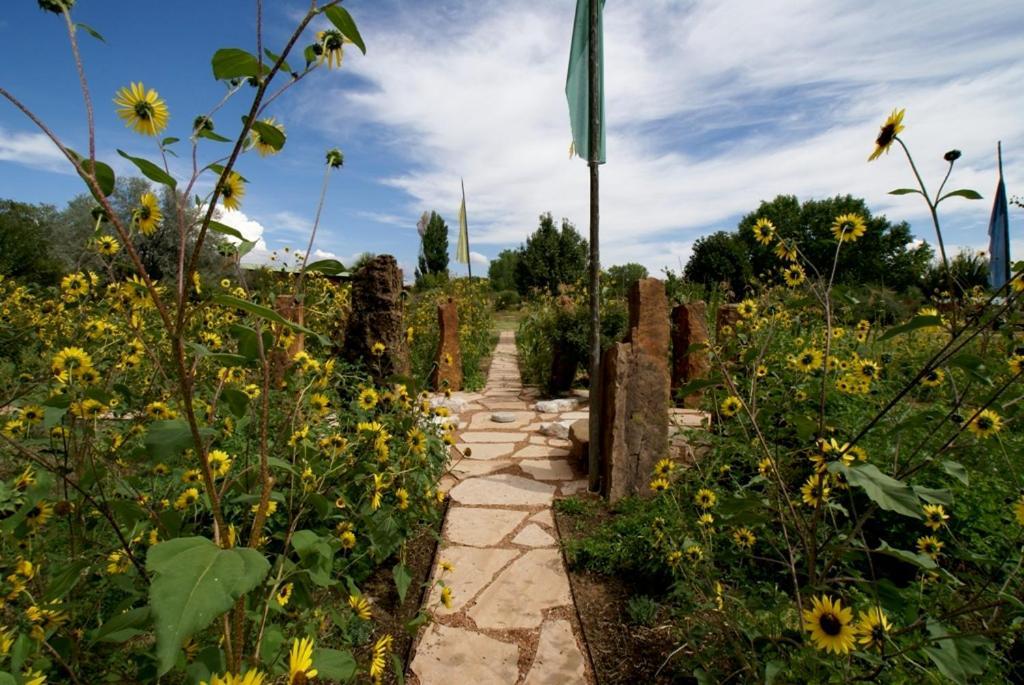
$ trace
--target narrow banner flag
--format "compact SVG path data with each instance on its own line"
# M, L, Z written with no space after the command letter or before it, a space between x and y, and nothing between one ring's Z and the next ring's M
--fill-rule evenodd
M999 177L989 227L989 284L995 290L1002 288L1010 278L1008 206L1002 172L1001 143L998 149L998 161Z
M586 161L596 160L600 163L605 163L605 118L603 39L603 12L604 0L600 0L600 6L598 10L597 45L600 103L600 143L595 157L591 158L589 138L590 126L590 102L588 60L590 4L598 0L577 0L576 12L573 30L568 71L565 90L569 108L574 149L576 154Z
M462 183L462 199L458 214L459 226L459 234L456 252L456 262L470 265L470 259L468 229L464 183L464 180Z

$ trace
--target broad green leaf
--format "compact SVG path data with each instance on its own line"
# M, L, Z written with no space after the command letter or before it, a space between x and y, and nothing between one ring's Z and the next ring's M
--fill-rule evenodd
M883 540L878 548L872 551L877 553L893 557L927 570L935 569L936 565L935 561L927 555L894 548Z
M151 611L149 606L132 609L108 619L104 624L94 631L90 639L93 642L110 642L119 643L135 635L140 628L147 625L150 621Z
M936 409L926 409L913 415L897 424L889 431L890 437L908 429L921 427L931 422L941 420L945 415L944 411Z
M277 151L281 150L285 143L286 139L285 133L275 126L262 121L254 121L251 127L258 135L261 143L268 145Z
M793 426L796 432L797 436L801 441L806 442L814 435L818 428L818 422L810 417L798 414L794 414L788 419Z
M339 275L345 273L345 268L340 261L330 259L326 259L307 264L306 269L307 272L319 272L328 275Z
M144 440L144 444L149 454L157 460L164 460L172 458L182 453L187 449L195 447L192 434L188 423L181 419L164 421L155 421L149 424ZM213 428L201 427L199 431L202 437L212 436L215 432Z
M951 493L945 489L930 488L922 486L914 485L912 489L919 499L930 504L940 504L949 507L953 506L953 498Z
M203 129L197 133L197 137L212 140L218 142L231 142L229 138L225 137L207 129Z
M340 6L335 5L327 8L324 12L327 17L336 28L347 38L360 49L363 54L366 54L366 47L359 32L355 22L347 10Z
M280 56L265 47L264 54L275 64L280 58ZM287 61L281 61L281 67L285 72L292 73L293 71Z
M303 53L306 63L307 69L311 64L319 59L319 57L316 53L313 45L310 45L305 48Z
M985 361L981 358L975 355L968 353L960 353L953 357L948 361L948 365L953 367L960 368L967 372L971 377L985 385L992 386L992 381L987 372L987 367Z
M326 340L313 331L305 327L286 319L278 313L267 307L260 305L229 295L221 293L211 298L214 303L242 310L259 317L290 328L296 331L318 338L326 344Z
M399 563L395 565L392 572L395 584L400 598L400 602L404 603L407 592L412 580L408 570L404 564Z
M940 197L936 204L950 197L962 197L971 200L978 200L983 199L979 193L970 189L960 189L949 192Z
M6 672L0 672L0 685L17 685L17 682L11 674Z
M892 511L919 520L922 514L918 498L910 486L881 472L875 465L868 463L848 467L840 462L834 462L829 465L830 471L842 473L851 485L862 488L867 496L876 504L885 510Z
M421 610L413 618L406 622L405 627L406 631L411 635L416 635L420 628L430 620L430 615L427 613Z
M268 664L273 664L276 659L280 658L280 650L285 641L285 637L281 628L275 625L267 626L260 648L260 656L263 661Z
M960 481L964 486L969 485L969 477L966 469L961 463L950 460L946 460L942 462L943 469L946 473Z
M325 679L331 681L344 683L350 681L356 673L357 664L352 654L348 651L323 648L316 648L312 654L313 666L318 672L318 679Z
M251 361L259 359L258 341L256 331L249 327L239 324L234 324L228 329L234 338L238 341L238 350L239 354ZM264 351L268 352L273 342L273 333L267 329L262 332Z
M888 329L883 335L878 338L879 342L923 328L933 327L937 327L942 325L941 317L934 315L924 315L916 317L907 323Z
M245 77L255 77L259 75L259 63L256 57L245 50L234 48L223 48L216 51L211 61L214 78L218 80Z
M48 601L52 601L61 599L71 591L83 577L83 571L89 567L89 562L84 560L79 560L70 563L52 576L44 594L44 598Z
M236 238L241 241L246 241L242 233L236 229L219 222L211 220L208 225L208 229L221 235L225 235Z
M405 685L404 674L404 664L400 656L396 653L392 653L391 656L392 669L397 681L397 685Z
M922 194L919 189L907 188L899 188L891 191L887 194L896 195L902 195L915 193Z
M319 536L311 530L302 530L296 532L292 539L292 544L301 559L303 569L307 571L311 580L321 587L327 587L335 583L332 577L333 560L335 551L326 538Z
M180 139L176 137L166 137L159 143L162 148L180 141Z
M96 180L104 196L108 196L113 192L116 182L116 177L112 168L108 165L97 160L95 163L95 172ZM88 174L92 173L93 164L90 160L83 157L73 150L68 147L68 152L77 160L84 172Z
M714 377L707 379L695 379L688 382L675 391L676 396L684 397L705 389L719 385L722 381L720 377Z
M250 400L249 396L239 390L232 388L225 388L223 391L223 396L232 414L237 418L242 418L246 413Z
M984 672L987 660L987 656L993 645L991 641L983 637L951 637L948 628L937 621L929 620L927 624L928 633L936 642L923 648L923 650L943 675L957 683L965 684L978 681L971 676L979 676Z
M173 666L184 642L195 633L203 629L232 607L235 601L258 586L264 579L271 565L259 551L248 548L222 549L204 537L174 538L151 547L147 555L147 570L155 575L148 594L155 624L160 676L167 673Z
M75 26L85 31L90 35L96 39L102 42L106 42L105 38L97 31L90 26L81 22L77 22Z
M144 175L151 180L158 183L169 186L170 188L175 189L177 184L176 180L154 163L146 159L129 155L122 150L117 149L118 154L124 158L134 163Z
M224 172L225 168L223 165L217 164L209 164L204 170L208 169L212 171L219 176ZM248 179L238 173L237 169L232 170L244 182L248 183Z

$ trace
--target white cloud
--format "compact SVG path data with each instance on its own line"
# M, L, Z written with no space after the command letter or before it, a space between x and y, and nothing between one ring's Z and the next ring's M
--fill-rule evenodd
M489 266L491 260L484 255L478 252L474 251L470 251L470 261L474 264L478 264L485 267Z
M999 136L1008 152L1024 149L1023 95L1019 35L1008 27L1024 24L1024 5L994 2L891 5L881 0L840 5L807 0L755 4L738 0L682 4L668 0L625 0L607 5L606 22L609 163L601 168L602 262L640 261L654 271L684 262L695 238L717 228L733 228L737 216L782 192L804 199L849 193L865 197L874 210L913 222L918 237L934 240L926 208L917 196L889 197L888 190L914 183L900 151L867 165L877 129L893 106L907 107L905 137L932 188L945 171L942 154L954 146L964 151L953 184L980 190L986 202L950 201L944 208L951 245L967 240L967 228L986 223L994 181L994 147ZM572 219L587 234L588 180L584 163L567 159L569 130L563 83L575 2L569 0L526 6L496 2L420 4L371 19L362 32L372 36L373 54L345 64L373 85L364 90L317 95L317 111L339 113L324 125L338 129L356 122L386 125L396 150L410 157L406 170L383 180L408 194L410 216L421 206L458 207L460 175L465 177L472 243L479 246L518 243L533 229L542 210ZM1008 154L1003 168L1009 188L1024 181L1024 156ZM457 12L461 30L444 41L422 28L450 21Z
M32 133L9 131L0 126L0 160L24 165L30 167L44 170L69 174L73 172L71 165L65 157L46 135L41 133Z
M267 251L267 245L264 235L266 230L262 223L249 217L240 210L226 209L218 206L216 213L218 221L239 231L246 240L257 242L254 250ZM227 237L232 242L237 242L235 238Z

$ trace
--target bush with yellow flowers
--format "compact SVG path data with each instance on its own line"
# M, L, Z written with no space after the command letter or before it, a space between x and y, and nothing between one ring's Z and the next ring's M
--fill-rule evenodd
M181 140L164 136L170 109L155 90L134 82L114 95L115 110L129 128L156 141L157 161L122 153L151 182L177 190L182 204L209 187L194 211L165 217L152 192L141 195L130 222L121 221L107 199L115 183L113 168L97 158L90 106L87 154L76 152L32 114L97 200L97 230L92 245L104 269L67 275L55 290L0 279L0 683L99 682L226 684L378 681L399 662L391 652L393 636L376 626L374 601L359 588L382 565L389 571L403 600L412 582L402 554L406 539L425 522L436 521L445 497L437 488L451 439L412 387L374 384L370 373L332 358L349 308L347 288L323 276L341 270L337 262L303 262L299 272L260 279L240 268L238 259L253 245L216 219L216 207L238 208L250 188L238 168L273 156L286 142L286 128L266 111L279 95L318 69L340 66L345 45L366 49L352 17L334 0L313 4L285 43L260 55L234 48L218 50L212 58L213 77L225 85L225 100L249 98L242 124L227 137L212 122L223 101L183 132L194 160L205 154L216 161L179 180L161 162ZM180 236L177 276L159 283L147 272L131 238L162 231ZM235 276L204 283L196 269L201 248L212 236L228 239ZM73 58L82 67L78 42L85 27L72 19L72 0L40 0L66 27ZM321 14L331 23L299 56L292 49ZM343 164L339 150L326 153L325 176ZM0 95L30 114L16 96L1 88ZM83 97L91 104L92 94L82 79Z
M629 578L649 594L657 587L682 645L666 667L678 675L698 675L705 682L1017 682L1024 662L1024 418L1021 378L1024 373L1024 263L1016 264L1009 284L968 301L941 301L892 326L849 318L857 305L833 298L833 273L815 273L796 243L778 251L789 284L765 290L739 303L739 321L719 330L706 351L715 367L710 378L691 382L681 394L702 391L712 427L686 432L697 456L691 465L664 458L650 475L651 498L622 502L614 519L569 547L569 559L576 565ZM834 220L835 254L854 249L865 230L857 215ZM884 126L877 146L901 145L902 112L896 112ZM974 191L960 190L930 196L919 190L932 209L950 197L972 198ZM758 224L768 244L776 234L770 225Z
M468 390L482 389L486 381L484 364L496 344L496 336L493 329L493 306L491 302L491 291L484 280L448 279L441 285L417 292L413 295L405 312L406 337L409 344L413 376L422 382L428 382L436 365L440 333L436 306L452 299L456 304L459 323L458 335L462 364L464 387Z

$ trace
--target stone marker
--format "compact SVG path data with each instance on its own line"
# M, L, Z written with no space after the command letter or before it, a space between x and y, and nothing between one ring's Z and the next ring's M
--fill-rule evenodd
M447 302L438 304L437 310L439 329L439 340L433 382L436 389L456 391L461 390L463 381L461 353L458 334L459 328L457 306L452 298L448 298Z
M674 394L677 389L694 380L707 378L710 371L710 361L708 351L704 350L689 351L692 345L707 345L709 341L706 320L706 305L702 300L676 306L672 311L673 328L672 332L673 350L672 381L673 398L678 401ZM682 398L684 406L693 408L699 406L703 393L699 391Z
M669 326L667 300L662 282L657 279L643 279L633 285L630 295L630 333L626 342L617 343L605 351L602 363L603 375L601 419L602 494L612 503L628 495L651 495L649 483L655 463L666 455L668 446L668 409L670 398L670 378L668 364Z
M737 321L741 318L738 309L738 305L734 304L723 304L718 307L716 318L716 340L721 336L722 327L727 326L734 327Z
M394 375L408 375L410 371L409 355L403 323L403 274L392 255L378 255L358 270L353 277L351 300L351 315L342 352L348 361L362 361L378 381ZM380 354L374 354L374 346L379 343L385 347Z
M589 435L589 419L580 419L573 422L570 428L569 434L570 446L570 457L586 472L589 465L588 457Z

